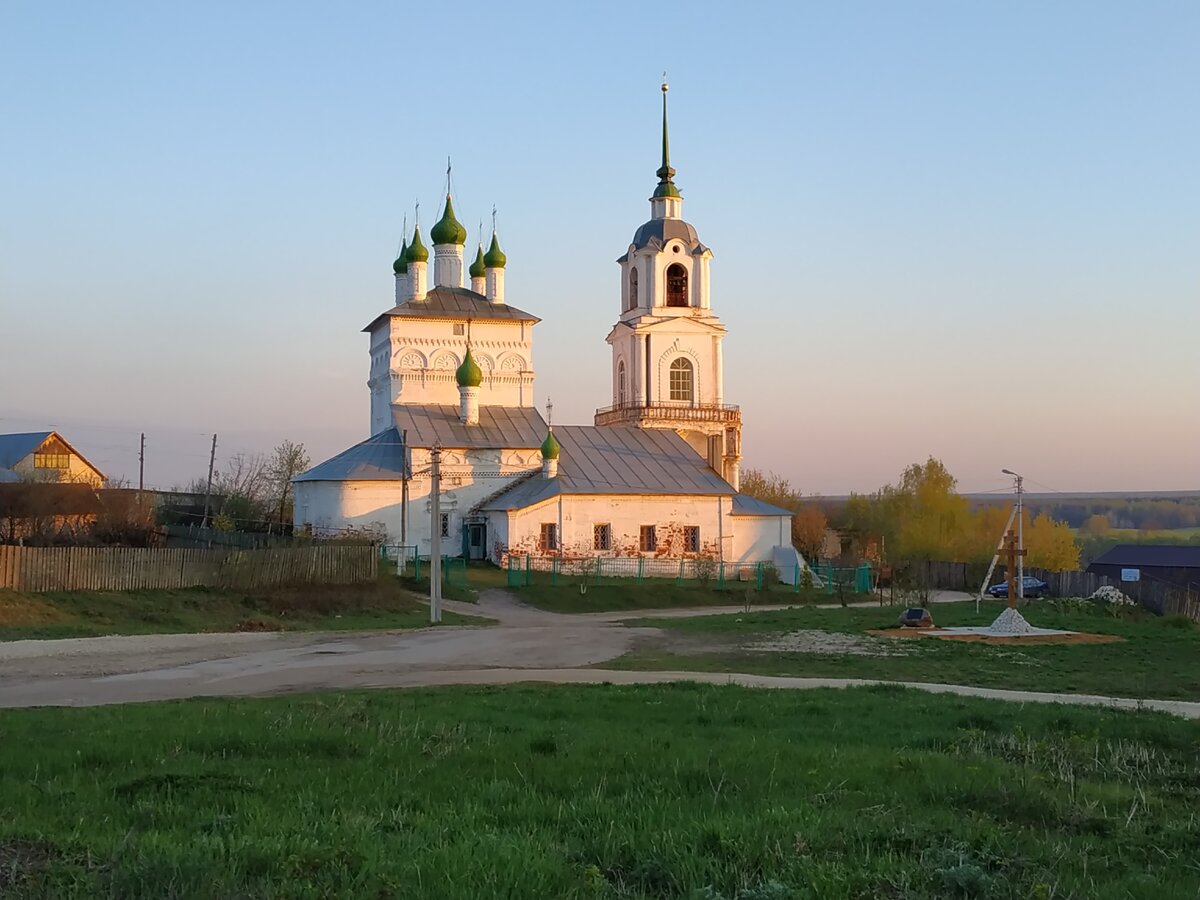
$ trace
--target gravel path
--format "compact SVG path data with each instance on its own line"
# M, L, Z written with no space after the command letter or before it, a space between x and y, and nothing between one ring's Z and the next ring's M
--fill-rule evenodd
M551 613L523 606L507 592L483 591L478 604L445 602L446 610L496 619L495 627L448 626L396 632L280 634L258 633L139 636L0 643L0 707L87 706L211 696L245 696L328 689L534 682L639 684L684 681L791 689L846 686L881 683L857 679L801 678L714 673L628 671L587 668L622 656L640 640L662 639L662 630L621 625L622 619L687 615L710 615L723 610L711 608L574 615ZM1141 701L1082 695L1009 691L953 685L905 683L908 688L1021 702L1048 702L1160 710L1189 718L1200 718L1200 703L1153 700Z

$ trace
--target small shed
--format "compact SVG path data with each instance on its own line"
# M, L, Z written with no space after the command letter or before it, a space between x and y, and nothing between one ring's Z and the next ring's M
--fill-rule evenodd
M1182 588L1200 589L1200 545L1119 544L1100 556L1087 568L1088 572L1107 577L1114 583L1128 582L1145 580Z

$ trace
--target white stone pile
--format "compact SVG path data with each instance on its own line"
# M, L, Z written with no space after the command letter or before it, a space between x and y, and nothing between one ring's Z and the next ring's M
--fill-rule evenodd
M987 635L1000 637L1030 635L1038 631L1014 608L1006 608L988 628L984 630Z

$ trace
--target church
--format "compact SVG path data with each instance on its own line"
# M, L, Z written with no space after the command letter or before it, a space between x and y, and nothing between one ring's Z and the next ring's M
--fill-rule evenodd
M506 258L494 228L486 252L481 243L470 266L465 265L466 228L457 220L449 191L439 221L428 231L433 259L417 224L394 263L395 304L366 325L369 342L370 437L295 478L295 528L318 535L360 532L428 554L436 527L443 553L504 563L510 555L579 557L608 556L711 560L734 563L775 562L782 574L803 563L791 545L791 512L739 493L742 413L724 398L722 344L726 330L713 310L709 276L712 253L682 216L682 199L669 162L667 84L663 85L662 163L649 214L620 257L619 317L606 338L612 357L612 402L596 411L592 425L553 425L534 406L533 332L540 318L509 303L505 288ZM432 473L435 452L439 460L438 522L433 522Z

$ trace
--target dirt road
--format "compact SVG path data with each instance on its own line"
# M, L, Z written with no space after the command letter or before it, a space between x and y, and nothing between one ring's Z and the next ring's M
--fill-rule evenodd
M477 605L446 602L447 610L496 619L496 627L443 627L401 632L298 634L218 634L115 637L0 643L0 707L101 705L208 696L244 696L325 689L466 684L504 684L526 681L562 683L657 683L682 680L782 688L842 687L873 682L854 679L824 679L679 672L637 672L588 668L625 654L638 640L663 638L662 630L623 626L620 619L665 615L656 611L563 615L524 607L503 591L485 591ZM1200 718L1200 702L1114 700L1110 698L1007 691L952 685L912 684L919 689L1025 702L1051 702L1159 709L1190 718ZM672 616L742 610L732 609L670 610Z

